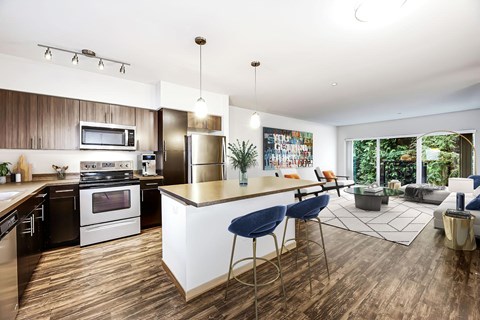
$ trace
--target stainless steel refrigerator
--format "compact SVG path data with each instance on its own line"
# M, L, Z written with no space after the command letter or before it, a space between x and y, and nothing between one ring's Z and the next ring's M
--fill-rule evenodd
M226 180L226 168L225 164L226 156L226 140L224 136L192 134L193 135L187 136L187 161L188 183L193 183L211 181L222 180Z

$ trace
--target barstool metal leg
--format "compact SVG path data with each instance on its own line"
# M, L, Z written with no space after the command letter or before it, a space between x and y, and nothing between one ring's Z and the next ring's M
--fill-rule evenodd
M295 227L296 231L295 232L295 238L300 235L300 224L298 219L295 219ZM297 270L298 266L298 248L299 246L297 242L295 249L296 254L295 259L295 267Z
M278 264L280 275L282 289L284 298L285 310L287 310L287 302L286 295L283 278L283 274L281 266L281 261L279 253L276 235L273 233L271 234L274 239L275 246L276 250Z
M256 265L256 238L253 238L253 266L254 282L255 300L255 315L256 319L258 319L258 315L257 288L257 284Z
M281 247L280 255L284 254L283 253L283 249L285 245L285 241L286 233L289 217L287 217L285 223L284 231L282 240Z
M326 266L328 277L330 280L330 275L329 270L327 257L325 244L323 234L321 223L320 217L319 219L317 216L316 220L317 219L319 226L322 243L322 248L323 248L326 265Z
M312 285L311 270L310 254L309 245L308 229L308 225L307 220L304 220L305 227L306 247L307 255L308 267L308 271L310 286L310 291L311 295L313 291L312 289Z
M227 281L226 287L225 300L227 300L228 295L229 281L231 276L232 270L232 266L234 254L235 247L236 243L237 235L235 234L233 239L233 243L232 247L231 256L229 267L229 269Z

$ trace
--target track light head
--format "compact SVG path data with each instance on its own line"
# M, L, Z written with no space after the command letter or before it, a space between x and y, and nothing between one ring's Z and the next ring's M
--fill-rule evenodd
M47 48L47 49L44 54L45 59L47 60L51 60L52 58L52 54L50 48Z
M74 65L78 65L79 61L78 55L76 53L72 59L72 64Z
M104 70L104 66L103 59L100 59L98 64L98 68L101 70Z
M120 73L125 74L125 66L123 63L120 68Z

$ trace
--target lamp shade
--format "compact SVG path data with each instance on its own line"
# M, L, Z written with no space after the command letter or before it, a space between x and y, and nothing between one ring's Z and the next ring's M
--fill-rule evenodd
M448 181L448 187L449 191L454 192L468 193L472 193L473 191L473 179L465 178L449 178Z

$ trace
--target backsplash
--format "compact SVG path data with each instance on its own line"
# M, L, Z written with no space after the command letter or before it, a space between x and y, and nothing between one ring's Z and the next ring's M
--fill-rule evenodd
M138 155L146 152L109 151L77 150L38 150L0 149L0 162L11 162L13 166L17 163L20 156L24 155L27 162L33 164L33 174L51 174L56 172L52 168L52 164L60 166L69 166L67 173L78 173L80 170L80 161L89 161L120 160L132 160L134 164L134 170L137 170L138 164Z

